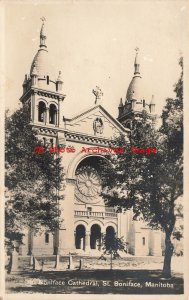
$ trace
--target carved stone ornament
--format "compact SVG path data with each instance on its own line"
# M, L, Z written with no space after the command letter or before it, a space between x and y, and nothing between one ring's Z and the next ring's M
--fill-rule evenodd
M103 132L104 127L102 119L99 117L97 117L94 121L93 123L94 135L98 134L102 134Z
M84 166L86 167L82 167L76 172L77 177L76 182L76 189L75 194L77 198L81 201L85 203L96 203L100 201L100 199L99 195L101 191L101 185L100 178L96 170L93 168L89 166Z

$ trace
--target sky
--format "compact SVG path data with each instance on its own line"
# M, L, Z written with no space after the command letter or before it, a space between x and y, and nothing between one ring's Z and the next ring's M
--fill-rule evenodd
M24 75L29 73L31 64L39 46L39 34L42 23L40 19L43 15L46 19L47 44L51 63L52 77L58 78L58 71L62 70L63 86L63 92L66 96L63 108L63 115L69 118L94 105L95 98L92 91L98 85L103 92L102 106L116 119L118 112L118 105L121 97L125 100L126 92L133 75L134 67L135 47L139 47L140 66L144 90L144 97L148 103L153 93L155 97L157 114L161 114L161 111L167 97L174 97L173 86L178 80L180 73L180 68L178 64L179 57L184 54L184 49L188 33L186 29L187 12L188 6L186 1L83 1L43 1L7 1L5 5L4 24L4 57L5 85L5 106L12 111L19 107L19 99L22 94L22 86Z

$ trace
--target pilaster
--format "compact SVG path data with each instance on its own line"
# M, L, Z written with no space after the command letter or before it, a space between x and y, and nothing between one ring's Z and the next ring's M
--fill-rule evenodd
M59 244L60 254L64 254L69 252L70 251L75 251L74 227L74 197L75 183L73 182L67 182L65 191L64 192L64 199L60 201L59 210L60 208L61 214L61 219L63 219L59 233Z

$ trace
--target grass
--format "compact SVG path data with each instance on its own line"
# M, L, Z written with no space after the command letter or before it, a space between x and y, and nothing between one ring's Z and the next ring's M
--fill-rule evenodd
M173 273L173 277L168 280L161 279L161 270L78 270L70 271L72 270L58 271L38 271L26 270L16 274L8 274L6 280L6 287L7 293L35 293L58 294L69 294L73 293L84 294L88 293L89 294L183 294L183 280L180 274ZM146 282L151 282L151 287L146 287ZM153 287L153 283L158 284L158 287ZM95 282L95 286L87 284L91 284ZM132 284L138 285L133 288ZM123 286L123 282L128 286ZM119 287L114 285L119 283ZM165 285L161 287L160 285Z

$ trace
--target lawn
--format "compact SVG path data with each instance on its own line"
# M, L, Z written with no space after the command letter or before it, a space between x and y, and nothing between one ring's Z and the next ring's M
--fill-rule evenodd
M73 293L84 294L88 293L89 294L183 294L183 280L181 274L174 273L172 278L168 280L161 279L161 270L118 270L81 270L49 271L35 271L29 270L23 271L18 274L8 274L6 280L6 287L7 293L36 293L59 294L68 294Z

